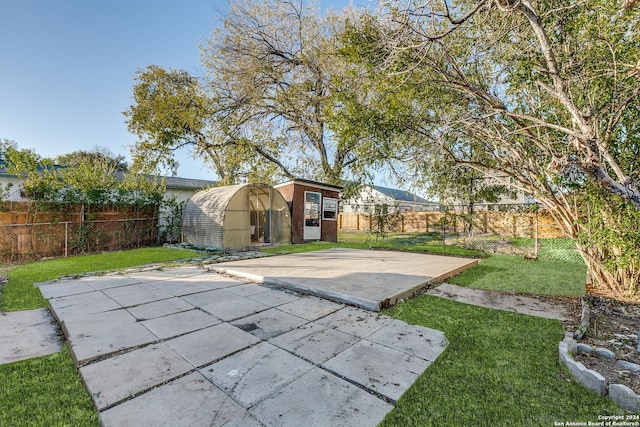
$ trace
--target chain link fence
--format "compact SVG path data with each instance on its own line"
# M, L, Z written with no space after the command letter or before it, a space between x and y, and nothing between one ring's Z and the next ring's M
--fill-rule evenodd
M101 205L22 201L0 201L0 263L13 263L48 258L101 252L148 246L166 242L172 243L180 241L181 217L175 214L158 215L157 207L153 205Z
M394 233L430 233L432 240L438 240L444 245L456 245L489 253L518 254L534 258L542 251L546 254L551 253L564 254L573 247L573 243L565 239L562 231L549 212L534 205L497 205L483 205L470 213L467 207L457 206L444 207L439 210L418 212L412 211L402 212L396 217L389 216L389 230ZM381 218L372 214L350 213L341 213L338 222L339 231L353 231L374 232Z
M132 219L101 220L77 222L72 221L20 224L0 224L0 262L18 262L37 259L94 253L147 246L157 244L162 231L159 226L159 218L130 218Z

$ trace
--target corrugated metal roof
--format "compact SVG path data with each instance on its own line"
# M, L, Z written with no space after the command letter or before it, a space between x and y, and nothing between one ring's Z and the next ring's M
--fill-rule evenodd
M194 194L185 206L184 214L188 215L193 212L203 211L207 214L217 223L222 225L227 206L230 200L241 188L250 184L239 184L213 188Z

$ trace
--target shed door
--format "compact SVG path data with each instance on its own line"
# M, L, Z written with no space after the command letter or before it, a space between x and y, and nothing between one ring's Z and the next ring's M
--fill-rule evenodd
M306 240L320 240L321 234L320 226L321 222L320 220L321 216L321 193L305 191L304 196L305 201L304 222L303 238Z

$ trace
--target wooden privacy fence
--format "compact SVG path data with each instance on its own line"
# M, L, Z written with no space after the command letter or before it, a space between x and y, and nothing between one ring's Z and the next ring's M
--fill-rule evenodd
M92 253L146 246L156 243L158 239L158 218L135 218L128 219L75 222L70 221L50 223L16 224L0 224L0 261L14 261L64 256L83 253Z
M536 212L515 212L493 211L476 211L472 216L473 230L477 233L490 234L515 237L534 237L536 229ZM447 232L464 232L466 223L461 212L453 211L447 213L439 211L424 211L420 212L403 212L398 222L390 231L397 232L442 232L443 224L442 218L446 216L444 223ZM338 219L338 231L371 231L374 220L373 215L360 213L340 212ZM537 224L538 238L551 238L564 237L560 228L552 217L546 212L541 210L537 214Z
M17 261L70 255L84 253L92 253L144 246L157 243L158 239L158 219L152 209L141 210L131 206L106 207L106 206L60 205L26 202L0 202L0 261Z

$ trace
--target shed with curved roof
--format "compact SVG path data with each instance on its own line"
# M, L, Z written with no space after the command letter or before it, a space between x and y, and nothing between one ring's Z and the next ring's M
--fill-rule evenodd
M195 194L185 203L182 224L183 241L198 247L220 249L248 247L254 245L281 243L289 243L291 238L291 219L288 205L280 193L269 185L260 183L249 183L206 189Z

